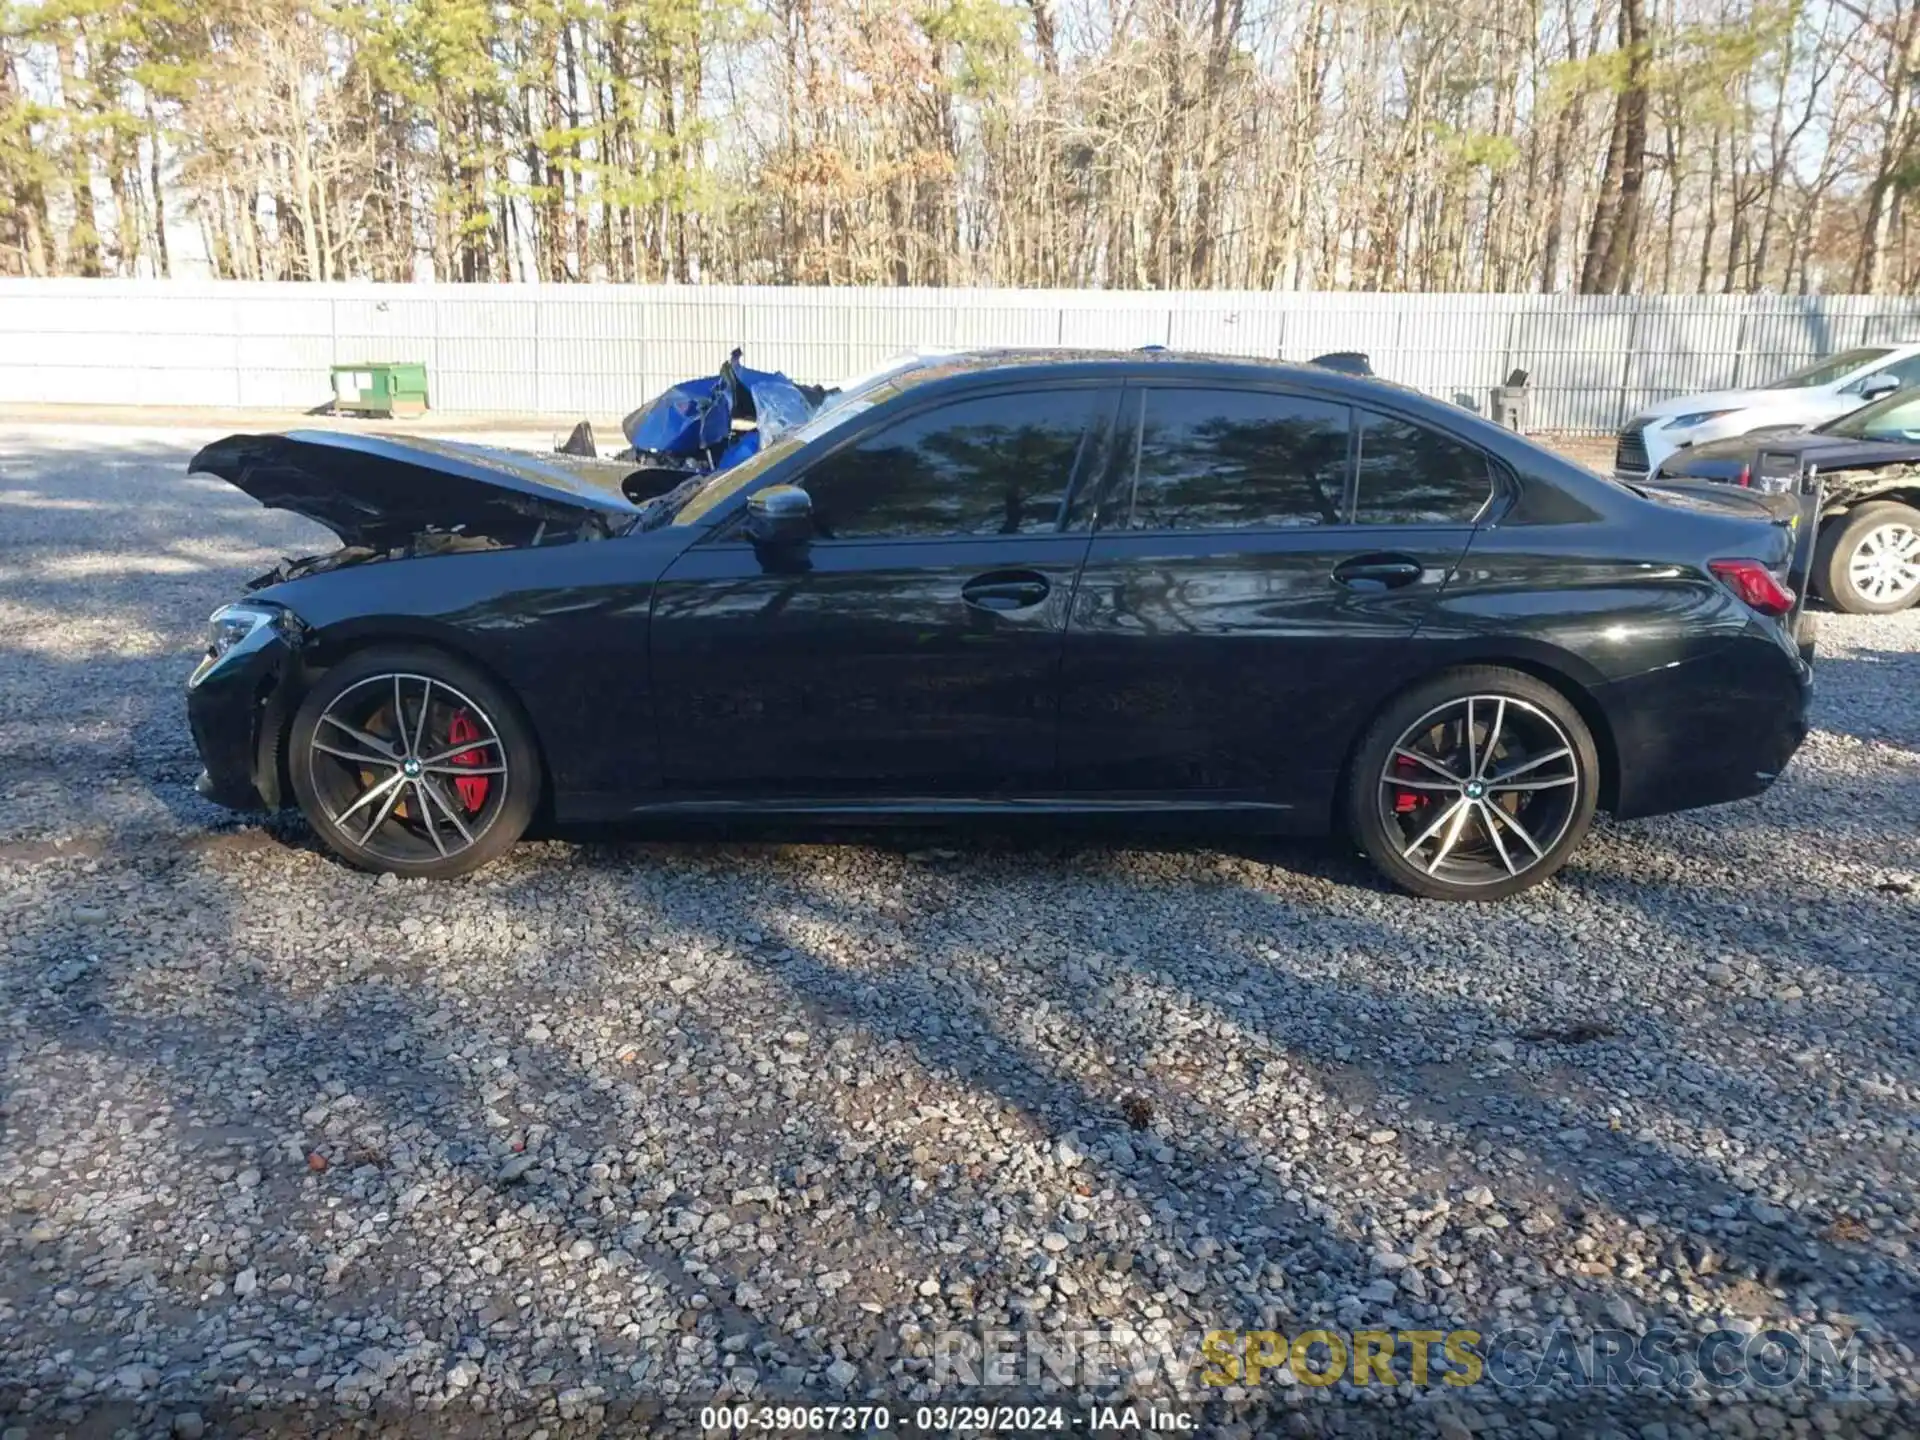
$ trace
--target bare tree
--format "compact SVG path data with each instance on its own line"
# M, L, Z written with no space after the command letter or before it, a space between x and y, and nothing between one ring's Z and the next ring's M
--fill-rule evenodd
M0 268L13 273L162 273L179 268L178 227L195 226L218 273L259 278L734 280L784 283L1260 287L1810 290L1906 286L1917 263L1906 214L1920 153L1920 0L1535 0L1489 9L1433 0L965 0L914 8L835 0L507 0L485 5L322 6L318 0L199 0L194 8L91 0L0 0Z

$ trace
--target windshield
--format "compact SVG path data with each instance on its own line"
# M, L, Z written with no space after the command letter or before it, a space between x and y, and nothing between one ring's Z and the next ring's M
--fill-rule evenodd
M1888 347L1862 347L1845 351L1792 372L1763 388L1770 389L1807 388L1833 384L1858 369L1882 359L1893 352Z
M1902 390L1818 428L1823 433L1854 439L1920 442L1920 391Z
M738 464L703 479L701 484L684 486L658 501L660 518L642 517L639 528L652 529L664 524L679 526L696 524L774 464L874 407L918 386L969 368L970 358L961 352L919 351L899 356L827 397L813 417L802 426L784 433L765 449ZM672 505L671 520L663 518Z
M807 423L780 436L774 443L740 464L706 478L703 484L685 494L676 496L679 507L668 523L678 527L695 524L726 500L782 459L852 420L889 395L890 387L884 383L870 386L864 393L838 395Z

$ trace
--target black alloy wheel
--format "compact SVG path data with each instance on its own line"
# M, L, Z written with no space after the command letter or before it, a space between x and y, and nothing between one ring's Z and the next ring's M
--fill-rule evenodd
M293 721L288 746L290 779L304 815L328 848L355 867L409 877L447 878L474 870L503 854L523 834L539 796L541 779L537 750L517 705L478 671L434 650L385 648L357 653L327 672L304 700Z
M1444 673L1399 697L1377 718L1355 755L1346 786L1348 827L1385 877L1404 890L1434 899L1475 900L1500 899L1539 883L1559 869L1584 837L1596 806L1599 767L1591 734L1575 708L1556 689L1523 672L1477 666Z

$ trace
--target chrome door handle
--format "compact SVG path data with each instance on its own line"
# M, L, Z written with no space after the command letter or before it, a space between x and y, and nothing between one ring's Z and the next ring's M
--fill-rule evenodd
M1396 554L1371 554L1351 558L1340 563L1333 569L1333 578L1338 583L1355 590L1376 591L1402 587L1418 580L1424 572L1424 567L1412 557Z
M1050 592L1051 584L1045 576L1033 571L1002 571L987 573L969 580L962 588L962 598L968 605L998 613L1029 608L1042 604Z

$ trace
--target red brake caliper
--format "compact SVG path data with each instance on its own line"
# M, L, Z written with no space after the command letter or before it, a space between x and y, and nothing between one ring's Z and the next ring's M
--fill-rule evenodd
M476 812L484 805L490 782L485 776L455 778L454 784L465 807L470 813ZM463 708L456 711L449 725L448 742L455 744L480 739L480 732L468 712ZM452 765L480 767L485 764L485 751L480 748L459 752L451 758Z
M1409 788L1397 788L1394 792L1394 811L1399 814L1409 813L1419 808L1425 801L1427 797L1420 792ZM1405 774L1416 774L1420 768L1416 763L1403 757L1396 757L1395 764L1396 771Z

